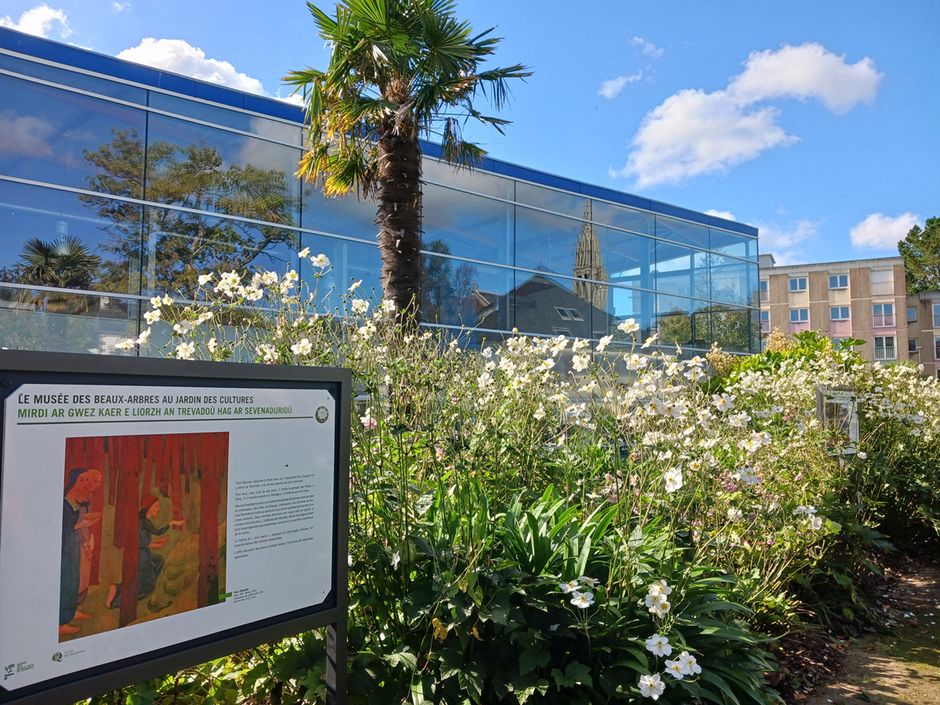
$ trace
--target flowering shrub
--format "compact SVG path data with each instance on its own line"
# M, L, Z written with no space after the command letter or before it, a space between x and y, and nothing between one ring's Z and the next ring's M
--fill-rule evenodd
M203 274L199 301L184 307L155 296L142 336L123 344L183 359L242 360L268 364L341 365L352 368L360 399L353 421L350 521L351 659L350 702L561 703L654 700L673 704L705 699L720 703L774 701L762 675L774 667L757 630L790 627L800 606L794 587L838 548L904 517L937 528L936 441L940 432L940 387L910 367L863 364L850 350L836 350L818 341L777 341L773 351L739 362L711 352L718 375L703 358L680 359L635 336L639 327L630 319L599 341L514 336L468 351L455 336L399 328L391 303L371 300L351 282L341 311L320 310L316 288L307 292L292 272ZM227 679L256 701L318 702L322 698L321 640L309 635L226 661ZM831 436L815 418L817 386L847 386L859 391L863 423L862 454L845 460L830 454ZM156 686L153 697L205 697L207 684L179 677ZM326 272L329 260L304 252L317 272Z

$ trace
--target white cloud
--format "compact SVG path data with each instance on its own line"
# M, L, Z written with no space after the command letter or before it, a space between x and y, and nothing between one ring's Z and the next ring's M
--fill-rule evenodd
M773 255L777 265L781 265L801 263L808 261L807 254L807 246L817 237L820 221L801 219L788 226L784 227L774 224L757 224L759 232L759 246L762 253Z
M193 78L219 84L251 93L266 94L261 81L237 70L230 62L207 57L204 51L180 39L157 39L149 37L143 39L138 46L123 50L117 56L118 58L159 68L189 76Z
M66 13L60 9L53 8L44 3L22 13L16 22L10 16L0 17L0 26L9 28L40 37L49 37L55 26L58 38L67 38L72 32Z
M112 3L112 12L118 13L132 10L132 6L130 2L120 2L116 1Z
M0 152L6 152L31 157L47 157L53 154L51 143L54 136L55 128L47 121L38 117L27 115L17 115L11 110L0 112Z
M644 72L640 70L632 74L617 76L615 78L603 81L597 93L607 99L612 99L618 96L627 85L640 80Z
M818 99L832 112L841 114L847 112L860 103L872 103L884 75L876 69L873 61L866 57L853 64L848 64L844 56L837 56L818 43L808 43L799 46L785 45L778 51L752 52L746 61L744 71L732 79L727 90L738 103L746 105L762 100L775 98Z
M635 36L631 38L631 43L636 46L640 47L643 54L651 58L660 58L665 54L664 50L658 47L653 43L640 36Z
M871 214L851 228L850 235L853 246L857 248L864 248L888 250L896 248L898 242L905 237L911 228L921 220L917 214L906 212L893 217L880 213Z
M790 145L798 139L788 134L775 122L779 111L771 107L746 110L733 103L724 92L706 93L700 90L684 90L669 97L646 116L633 141L633 149L624 168L615 172L621 176L634 177L639 188L665 183L675 183L698 175L727 170L730 166L756 158L762 152L773 147Z
M760 103L773 99L819 99L831 112L844 113L860 103L873 101L883 75L877 71L869 57L850 65L817 43L796 46L787 45L776 51L754 52L749 56L741 73L731 78L724 89L708 92L698 89L686 89L673 94L646 115L634 137L626 166L610 174L635 178L638 188L667 183L676 183L695 176L726 171L734 165L754 159L766 150L793 144L799 138L788 134L777 122L779 112L776 107Z
M737 220L734 214L728 211L725 211L713 209L704 210L705 214L721 218L732 221L736 221Z

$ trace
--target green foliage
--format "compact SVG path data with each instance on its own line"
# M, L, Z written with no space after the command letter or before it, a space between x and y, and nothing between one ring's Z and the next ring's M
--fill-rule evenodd
M915 224L903 240L898 243L899 252L904 260L905 275L908 294L917 294L923 292L940 290L940 218L934 217L926 220L924 229Z
M940 435L940 385L910 366L865 364L849 345L837 349L817 334L804 334L735 364L724 378L708 380L701 360L680 361L657 352L643 359L635 346L611 363L590 361L588 342L514 337L478 352L462 349L457 341L396 325L393 307L351 299L340 320L322 315L290 273L206 278L213 306L157 307L162 317L178 322L169 342L177 357L239 358L268 363L348 365L362 399L352 420L350 579L350 703L402 702L477 705L642 702L641 679L659 678L662 703L765 704L777 698L762 676L774 668L769 637L797 629L807 620L826 625L870 619L864 588L875 566L867 557L896 543L935 547L939 509L935 444ZM323 697L323 636L307 634L128 690L140 703L320 703ZM831 434L815 422L817 386L850 387L859 396L862 455L844 458L830 455ZM675 679L666 670L683 652L700 666ZM655 634L668 639L671 654L647 645ZM246 304L265 303L266 314L247 317Z

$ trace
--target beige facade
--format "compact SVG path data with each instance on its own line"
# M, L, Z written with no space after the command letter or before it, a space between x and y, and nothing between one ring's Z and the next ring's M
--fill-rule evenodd
M760 297L762 334L775 328L791 333L807 330L815 330L833 339L855 338L865 341L858 351L868 360L893 361L908 359L931 364L928 369L935 374L934 355L936 347L932 327L922 332L921 325L934 324L932 302L917 300L917 315L909 326L903 260L897 257L798 265L775 266L772 255L762 255L760 265ZM912 339L919 341L915 351Z
M907 317L909 321L910 337L908 344L910 351L910 359L915 360L923 364L927 374L940 377L940 292L930 292L908 297L907 304L908 308Z

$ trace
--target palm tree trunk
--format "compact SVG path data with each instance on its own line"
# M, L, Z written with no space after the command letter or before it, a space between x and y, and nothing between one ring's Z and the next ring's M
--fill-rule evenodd
M378 203L377 224L380 228L378 239L382 262L381 281L385 297L395 303L400 323L411 327L418 326L422 283L421 230L422 208L421 171L421 153L417 137L403 134L403 130L395 131L390 124L383 130L378 143L379 165L377 197Z

